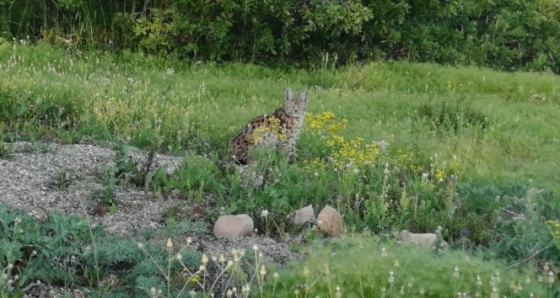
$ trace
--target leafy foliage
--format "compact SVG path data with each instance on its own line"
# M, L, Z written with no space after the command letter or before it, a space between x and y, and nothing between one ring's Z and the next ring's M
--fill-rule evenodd
M227 61L252 61L262 63L283 63L327 68L360 60L381 59L405 59L415 61L453 64L472 64L509 69L551 70L560 73L559 45L560 10L553 0L422 2L408 0L396 1L372 1L368 0L336 1L257 0L197 1L192 0L152 1L131 0L114 2L95 0L69 0L53 2L14 1L1 0L0 5L0 34L6 37L39 37L75 52L86 46L133 49L146 53L198 60Z
M0 159L5 159L9 158L13 150L13 144L4 145L4 141L9 141L5 139L3 131L3 125L0 121Z
M440 135L448 133L458 135L470 130L469 128L476 128L481 131L483 131L489 127L489 121L487 116L471 107L466 103L458 100L455 104L446 102L435 105L426 103L421 105L418 109L418 116L420 119L427 120L430 127Z

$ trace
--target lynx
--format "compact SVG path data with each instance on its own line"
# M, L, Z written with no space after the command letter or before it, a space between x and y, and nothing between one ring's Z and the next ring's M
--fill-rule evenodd
M261 146L269 146L274 148L284 154L291 159L295 158L296 154L296 143L300 136L308 101L308 92L306 91L297 96L288 88L285 93L285 101L283 106L268 114L254 118L237 133L235 137L230 140L229 147L230 153L236 163L243 164L251 164L255 161L250 157L250 151L254 148Z

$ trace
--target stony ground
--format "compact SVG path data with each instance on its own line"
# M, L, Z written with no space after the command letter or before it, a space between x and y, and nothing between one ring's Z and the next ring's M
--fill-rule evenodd
M52 143L38 143L18 142L13 144L4 144L5 147L13 146L13 153L9 159L0 159L0 203L15 209L25 210L30 216L41 222L46 220L52 211L67 213L89 218L93 224L102 224L107 233L124 237L132 236L146 228L161 229L165 221L165 211L172 207L179 220L201 220L185 200L173 194L165 198L139 188L130 187L116 190L116 196L119 202L117 213L98 212L99 199L95 195L96 190L102 189L100 175L104 168L112 165L115 152L108 146L85 144L64 145ZM258 244L266 259L283 264L299 256L290 251L287 243L261 236L256 236L229 240L216 238L210 233L198 233L191 235L178 235L176 241L181 242L189 236L197 243L200 251L210 255L229 254L233 248L243 249L251 249L254 244ZM156 166L165 166L170 173L180 165L182 158L173 156L157 155L154 160ZM47 285L43 285L33 292L32 296L43 297L52 297L58 290ZM135 160L146 158L147 153L137 150L129 156ZM212 230L212 222L206 222L208 230ZM164 239L154 239L164 244Z

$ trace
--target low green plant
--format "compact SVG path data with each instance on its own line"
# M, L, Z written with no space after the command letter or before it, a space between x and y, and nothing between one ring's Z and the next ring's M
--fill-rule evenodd
M32 153L30 154L37 153L43 154L47 153L51 153L53 151L52 150L48 144L40 141L36 142L26 143L22 149L22 152L27 153Z
M21 293L20 291L26 287L30 281L28 275L21 271L21 266L30 262L37 255L37 251L31 246L32 251L24 251L27 235L23 234L32 223L25 218L23 219L16 213L8 213L6 209L0 206L0 212L2 220L0 221L1 227L2 240L0 246L0 256L2 256L0 263L2 278L0 278L0 297L6 297L13 295L17 295Z
M0 253L5 258L2 258L2 268L7 268L12 277L18 276L3 289L13 293L18 293L38 279L44 282L73 286L81 283L81 271L87 263L78 260L81 256L81 249L91 241L88 222L83 220L78 221L72 216L61 216L57 214L51 214L48 222L43 225L38 225L25 215L18 212L9 211L6 207L0 206L0 213L2 220L2 228L0 232L3 240L3 244ZM94 233L100 232L96 228Z
M309 247L313 251L307 260L279 270L276 278L267 280L265 290L274 292L276 297L307 297L311 296L358 297L400 297L407 296L450 297L459 296L478 297L527 296L552 297L558 294L554 276L550 279L547 272L535 273L531 268L515 269L508 269L500 262L484 260L462 252L448 251L435 255L432 251L408 245L396 246L394 242L388 243L375 238L362 238L358 237L330 244L324 242L319 246Z
M4 144L5 138L4 140L4 135L2 131L2 125L0 122L0 159L8 159L11 155L13 151L13 143L11 144Z
M206 192L212 191L220 195L224 195L224 191L222 182L220 178L221 174L216 161L214 161L210 158L202 156L198 156L191 153L187 153L184 158L180 166L171 176L165 184L165 189L168 190L174 189L179 191L180 193L188 202L200 204L202 203Z
M550 228L545 219L560 217L560 213L558 196L551 192L525 185L510 184L502 188L501 193L492 199L500 201L500 217L491 233L493 241L489 246L488 252L493 256L508 260L511 266L518 266L532 260L544 260L552 264L560 263L560 248L555 245L555 235L550 233Z
M129 152L131 148L119 143L115 147L115 155L113 159L114 165L105 167L101 177L103 188L95 192L94 197L100 198L103 205L112 206L119 203L115 195L115 186L127 187L130 186L143 187L149 190L157 190L158 187L167 180L167 175L165 169L161 168L157 169L152 168L156 152L152 150L147 153L146 160L142 163L133 160Z
M113 175L113 173L110 168L106 168L102 174L101 182L102 184L102 188L97 190L93 192L93 197L100 200L100 204L106 206L110 206L118 204L118 201L115 194L115 187L117 182Z
M113 215L117 212L117 205L113 202L112 201L111 205L108 206L109 212L112 216Z
M456 135L463 134L474 129L482 132L487 129L490 123L487 116L471 107L463 101L458 101L453 104L446 101L438 104L432 104L424 103L417 108L418 117L423 120L427 121L429 126L439 135L449 133Z
M207 232L206 226L202 221L193 222L185 220L179 221L172 217L168 216L166 218L165 227L162 229L166 236L171 237L175 235L182 235L192 233L200 233Z
M0 281L0 296L5 297L13 297L22 294L35 285L37 281L73 288L78 287L90 287L95 295L124 296L139 294L146 288L136 286L148 281L156 284L165 283L156 268L165 263L166 250L157 244L147 243L142 245L142 251L138 249L135 239L126 239L106 235L100 225L92 226L89 221L69 215L51 214L47 223L38 224L23 213L10 210L1 204L0 209L0 257L0 266L4 277ZM196 268L200 261L200 255L191 248L184 248L182 252L182 264L188 268ZM180 225L169 229L176 232L191 232L202 227L195 225ZM181 282L181 267L174 266L174 278ZM150 253L149 261L144 258L144 253Z
M65 168L63 168L53 177L50 183L50 186L55 189L60 190L64 190L68 188L77 178L76 174L72 170Z

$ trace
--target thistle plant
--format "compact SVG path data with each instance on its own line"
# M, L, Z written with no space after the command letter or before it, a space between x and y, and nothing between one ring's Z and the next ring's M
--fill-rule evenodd
M254 244L252 255L254 255L253 261L250 265L252 272L244 272L242 264L251 262L246 259L248 255L245 250L232 249L230 257L223 254L210 257L205 253L200 256L200 265L196 268L190 268L184 261L183 252L193 245L192 237L188 237L184 246L176 250L172 239L167 239L166 244L167 256L165 264L161 264L155 257L150 254L143 243L138 243L137 247L152 261L165 281L166 289L151 288L149 293L154 297L182 297L183 293L187 293L191 296L201 294L207 297L214 297L215 295L243 297L250 297L252 288L257 287L260 297L264 297L270 292L265 292L265 279L269 274L267 265L263 263L263 255L258 246ZM275 272L272 277L277 280L279 275ZM208 271L212 271L212 281ZM174 266L179 263L179 267Z

